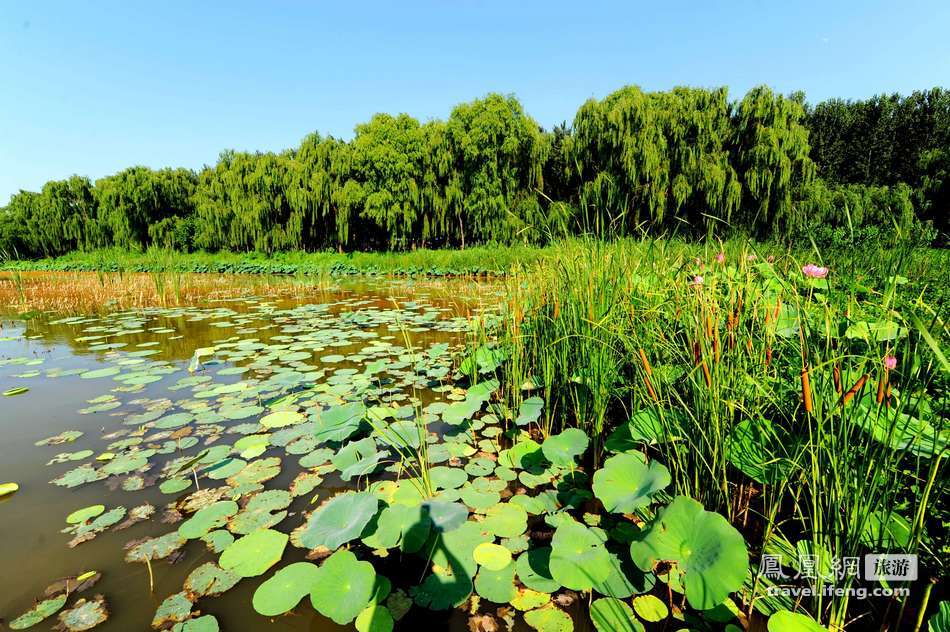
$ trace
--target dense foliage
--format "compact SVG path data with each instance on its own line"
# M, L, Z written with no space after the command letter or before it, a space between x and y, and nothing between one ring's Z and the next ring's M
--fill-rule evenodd
M352 142L311 134L295 149L279 153L222 152L217 164L199 171L133 167L93 183L80 176L47 183L39 193L20 191L0 213L0 248L7 256L32 257L105 247L141 250L154 245L178 250L251 251L390 249L467 246L477 243L539 243L564 234L632 235L643 231L704 235L738 232L787 239L809 237L827 245L850 245L886 234L928 242L947 228L950 176L950 92L942 89L856 101L829 100L810 108L800 95L782 96L760 86L733 103L724 89L677 88L667 92L647 92L632 86L582 104L572 124L545 131L527 115L514 97L495 94L455 107L447 119L421 123L410 116L379 114L358 127Z

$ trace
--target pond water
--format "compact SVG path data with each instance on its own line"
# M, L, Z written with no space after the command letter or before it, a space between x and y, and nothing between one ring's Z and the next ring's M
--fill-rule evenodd
M472 282L426 284L374 281L295 291L293 298L252 296L201 302L189 307L141 308L92 314L32 313L25 319L7 307L0 334L0 392L25 387L24 393L0 397L0 482L18 482L19 492L0 500L0 620L0 630L32 607L54 581L94 571L102 574L94 586L70 596L61 610L30 629L48 630L86 598L85 611L73 613L94 619L101 615L94 595L102 595L110 616L96 630L148 630L163 600L180 592L194 570L215 562L231 541L262 527L288 534L307 522L307 514L338 493L412 476L380 427L412 432L418 418L427 422L430 461L443 466L442 479L469 466L460 481L440 483L446 506L458 506L462 492L492 496L506 484L492 472L499 434L486 407L459 431L458 420L446 424L452 403L472 401L452 379L452 355L464 343L469 317L491 310L493 290L472 291ZM274 566L259 576L244 578L218 596L189 595L183 611L165 618L168 626L189 616L213 614L222 630L348 630L316 612L307 597L286 616L264 617L251 606L254 593L277 569L306 559L309 550L290 541ZM391 580L393 595L417 585L428 569L426 557L393 549L383 556L355 538L346 544ZM126 544L172 534L200 508L233 499L239 509L200 534L148 555ZM395 628L468 630L468 615L456 609L437 611L414 605ZM66 524L73 511L96 506L87 518ZM378 488L381 497L394 493L392 484ZM359 439L361 449L342 450ZM184 630L217 629L194 624ZM397 615L399 599L387 602Z

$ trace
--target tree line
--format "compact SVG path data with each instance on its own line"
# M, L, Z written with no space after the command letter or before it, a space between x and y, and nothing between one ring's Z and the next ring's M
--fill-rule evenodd
M587 233L608 237L649 231L710 236L737 231L761 238L799 238L819 227L895 227L905 234L947 230L950 178L950 91L939 88L906 96L884 95L857 101L834 99L809 106L801 93L785 96L761 86L732 102L725 89L680 88L650 93L629 85L601 99L590 99L579 108L573 121L545 131L526 113L516 97L493 94L455 107L447 120L420 121L408 115L379 114L357 127L352 141L312 133L298 147L278 153L224 151L215 165L199 170L132 167L94 182L80 176L46 183L39 192L19 191L0 212L0 249L6 256L35 257L99 248L256 251L457 247L480 243L540 243L566 234Z

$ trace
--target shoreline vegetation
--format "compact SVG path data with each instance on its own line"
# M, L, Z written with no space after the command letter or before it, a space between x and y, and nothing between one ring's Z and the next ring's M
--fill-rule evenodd
M936 88L907 95L882 95L859 101L830 100L810 105L802 94L781 95L762 85L735 100L725 90L681 87L655 93L628 85L602 98L581 104L572 122L544 130L512 95L491 94L454 107L447 119L422 122L406 114L378 114L356 128L352 141L311 133L298 146L278 153L223 151L216 164L199 169L131 167L94 181L79 175L46 183L39 192L19 191L0 212L0 256L23 259L110 248L138 251L156 247L186 252L404 251L502 244L542 245L577 234L609 239L651 234L709 238L743 235L792 245L814 240L819 246L889 247L898 241L927 245L945 243L950 199L950 90Z

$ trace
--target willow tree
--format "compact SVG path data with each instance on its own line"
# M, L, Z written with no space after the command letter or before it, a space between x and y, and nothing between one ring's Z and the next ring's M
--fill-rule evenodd
M537 191L543 187L542 172L545 156L545 147L539 126L525 113L515 97L490 94L485 98L456 106L447 121L446 142L454 163L444 179L451 192L446 193L450 215L454 215L458 225L458 243L464 246L466 241L511 241L520 231L532 229L526 224L527 213L538 210Z
M140 249L148 247L151 243L149 228L167 218L184 217L191 214L193 209L192 197L196 182L195 173L185 169L163 169L158 171L139 166L126 169L114 175L96 181L95 190L99 216L105 229L109 232L111 243L121 248Z
M341 140L312 133L304 138L294 156L295 168L291 174L291 183L287 194L291 205L304 221L303 240L308 249L324 247L330 245L342 245L348 243L350 228L349 208L344 206L342 195L343 184L352 172L352 153L349 145Z
M771 228L784 224L797 222L792 198L814 179L815 166L809 155L808 131L803 122L805 113L802 104L797 100L773 93L769 88L762 86L750 90L738 105L734 117L733 147L735 167L743 187L743 217L739 219L741 225L761 235L767 234Z

